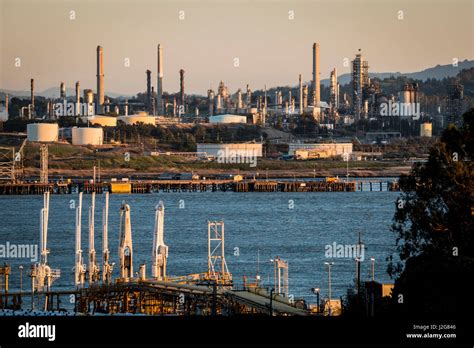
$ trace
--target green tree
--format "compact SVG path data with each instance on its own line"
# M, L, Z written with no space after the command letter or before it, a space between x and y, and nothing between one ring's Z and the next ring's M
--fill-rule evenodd
M401 196L396 203L397 208L392 229L397 235L397 249L400 259L396 261L392 256L388 269L389 274L396 278L392 304L395 310L410 313L459 313L465 306L466 302L471 302L470 286L466 283L474 273L473 199L474 195L473 167L472 163L474 140L473 130L474 124L474 109L464 114L464 124L461 130L451 125L444 131L440 140L431 148L428 162L416 164L409 175L400 177Z

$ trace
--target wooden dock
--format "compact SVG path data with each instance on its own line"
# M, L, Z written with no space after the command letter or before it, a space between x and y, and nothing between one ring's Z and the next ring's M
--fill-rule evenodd
M398 182L382 181L339 181L335 182L300 180L291 181L275 180L262 181L250 180L239 181L229 180L149 180L145 181L135 181L129 182L130 188L127 193L138 194L164 192L345 192L368 191L399 191ZM86 182L84 183L51 183L47 184L33 183L0 184L0 195L40 195L48 191L52 194L70 194L79 192L88 193L94 192L99 193L107 192L114 193L125 193L122 191L118 192L114 192L114 182L104 182L92 184Z

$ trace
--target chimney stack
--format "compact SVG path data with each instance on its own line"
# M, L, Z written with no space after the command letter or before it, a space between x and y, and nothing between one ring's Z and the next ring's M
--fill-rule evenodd
M147 98L146 107L149 114L151 114L152 103L151 100L152 96L151 87L151 72L150 70L146 70L147 80Z
M163 91L163 49L161 45L162 44L158 44L157 51L157 105L158 115L163 115L164 114L162 97Z
M303 113L303 93L302 78L300 73L299 76L299 114L302 115Z
M62 82L60 84L60 98L62 99L66 98L66 89L65 84L66 83Z
M103 107L105 99L104 94L104 78L103 55L103 49L101 46L97 46L97 80L96 103L96 114L102 113L103 111Z
M31 100L32 110L34 110L35 106L34 89L34 80L32 77L30 81L30 86Z
M80 84L78 80L75 85L76 101L76 116L80 116L81 112L80 94Z
M185 72L182 68L180 71L180 104L184 106L185 106L185 97L184 80L184 74Z
M313 93L314 97L313 104L315 106L319 106L320 102L320 70L319 53L320 47L319 43L314 43L313 46Z

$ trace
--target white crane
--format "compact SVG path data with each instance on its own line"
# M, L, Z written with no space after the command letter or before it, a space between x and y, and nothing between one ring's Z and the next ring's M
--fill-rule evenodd
M164 243L164 205L161 200L155 208L155 226L154 231L153 252L152 277L163 281L166 277L166 266L168 254L168 247Z
M120 240L119 249L120 271L120 277L124 279L129 279L133 277L133 256L132 235L130 215L130 206L123 201L120 211Z
M86 269L86 265L83 264L83 260L81 246L81 231L82 209L82 197L83 193L81 191L79 194L79 202L76 208L76 228L75 251L75 284L77 287L81 287L84 285Z
M89 284L95 283L99 278L99 268L96 262L96 254L94 242L95 234L94 228L95 220L94 222L95 202L95 192L92 192L92 203L89 209Z
M109 192L105 192L105 205L103 209L102 223L103 231L103 238L102 242L103 250L102 254L103 258L102 271L102 281L105 283L110 283L113 269L113 264L109 264L109 256L110 254L108 246L108 219L109 197Z

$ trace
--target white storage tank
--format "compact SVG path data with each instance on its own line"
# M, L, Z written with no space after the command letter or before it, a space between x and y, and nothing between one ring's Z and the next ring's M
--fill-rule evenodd
M32 123L27 125L27 140L33 142L53 142L58 141L58 124L54 123Z
M222 123L226 124L231 123L246 123L247 121L247 116L228 114L224 114L222 115L218 115L209 117L209 123L213 123L217 124Z
M120 116L119 115L118 120L123 122L128 125L132 125L140 123L147 124L155 125L156 121L156 117L148 115L148 113L144 112L138 112L140 113L126 116Z
M115 127L117 124L117 117L109 116L104 116L97 115L93 116L85 117L81 117L82 122L88 122L92 125L98 125L102 127Z
M88 128L84 127L72 127L72 145L103 145L103 128L96 128L90 127Z
M420 137L431 137L432 135L432 123L427 122L425 123L420 124Z

